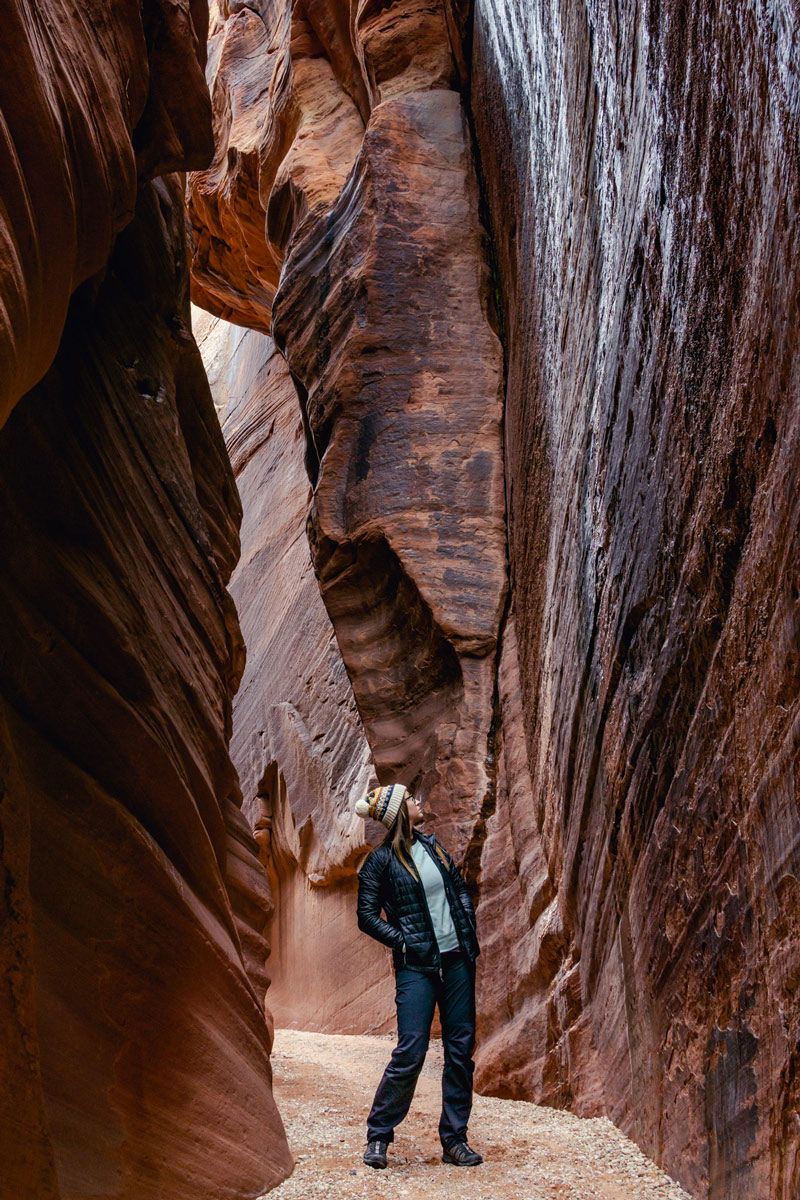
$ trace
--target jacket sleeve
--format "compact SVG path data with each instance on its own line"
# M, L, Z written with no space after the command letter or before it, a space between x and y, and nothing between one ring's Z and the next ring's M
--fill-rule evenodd
M398 950L403 948L404 940L400 931L381 917L381 878L386 865L373 853L368 858L358 874L358 889L357 916L359 929L383 944Z

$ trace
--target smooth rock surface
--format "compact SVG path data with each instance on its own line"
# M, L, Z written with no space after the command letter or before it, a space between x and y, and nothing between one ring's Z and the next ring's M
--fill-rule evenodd
M236 613L224 587L237 553L238 497L189 321L184 255L182 181L175 178L143 186L136 219L119 238L103 285L76 294L57 360L43 382L19 403L0 435L0 540L3 550L1 633L3 856L11 923L3 1049L12 1058L3 1074L3 1196L240 1197L285 1178L291 1161L270 1088L270 1035L263 1009L268 893L255 842L239 811L240 791L228 751L231 699L244 661Z
M71 294L78 285L104 268L117 232L131 220L137 199L137 177L206 165L212 152L209 97L204 74L208 14L206 0L153 0L144 7L138 0L84 0L10 0L3 10L3 36L0 40L0 272L0 427L16 401L43 376L57 351Z
M305 526L310 493L302 419L288 368L268 336L234 327L195 309L194 324L243 503L242 554L230 582L247 648L247 662L233 708L232 757L242 783L243 812L254 830L276 907L269 930L270 1008L277 1026L319 1030L357 1031L385 1029L394 1017L393 988L388 952L358 933L354 865L367 848L365 823L352 812L354 801L366 792L375 774L353 693L312 568Z
M12 4L5 9L0 80L3 203L0 260L3 419L18 400L0 433L0 964L0 1194L4 1200L97 1196L160 1200L217 1200L255 1194L285 1177L292 1163L271 1093L270 1028L264 1009L269 893L230 757L231 700L243 667L243 644L226 585L238 553L239 501L201 361L190 330L182 176L146 181L151 174L207 162L211 152L210 105L204 80L205 6L202 0L157 0L144 6L117 0L112 4Z

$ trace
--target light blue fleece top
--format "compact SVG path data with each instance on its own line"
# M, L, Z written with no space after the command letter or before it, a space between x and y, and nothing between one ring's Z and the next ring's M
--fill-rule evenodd
M412 844L411 853L422 882L440 954L459 947L458 937L452 917L448 898L441 872L419 840L415 840Z

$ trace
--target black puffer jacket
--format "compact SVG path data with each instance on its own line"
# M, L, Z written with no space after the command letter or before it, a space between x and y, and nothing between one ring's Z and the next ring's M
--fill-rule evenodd
M388 844L382 844L372 851L359 872L357 916L359 929L392 948L395 969L404 965L421 970L439 971L441 960L422 883L416 872L414 876L403 866ZM465 883L450 855L444 850L449 869L445 868L436 850L435 836L414 832L414 839L421 842L441 872L449 900L452 916L461 947L472 961L479 953L473 904ZM385 921L381 916L381 909L385 914Z

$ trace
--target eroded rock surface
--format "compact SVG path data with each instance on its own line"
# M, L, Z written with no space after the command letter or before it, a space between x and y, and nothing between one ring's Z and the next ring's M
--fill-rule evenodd
M729 1200L792 1197L800 1182L797 1098L800 835L800 670L798 666L800 370L796 313L800 299L797 16L781 5L705 9L548 5L478 0L471 96L500 273L508 363L506 435L512 581L532 805L558 895L558 939L536 970L510 989L511 1013L497 992L491 1018L503 1055L483 1057L482 1083L501 1087L507 1065L529 1057L527 1087L583 1112L606 1111L694 1194ZM516 826L498 811L483 855L499 900L510 892L502 867ZM517 1067L514 1088L525 1089L525 1070Z
M478 1077L481 1087L611 1116L694 1194L736 1200L793 1196L798 1186L796 985L800 974L796 917L800 845L798 609L798 115L797 17L784 6L638 9L477 0L472 30L453 6L224 3L212 18L211 80L219 141L212 171L192 177L195 296L209 308L273 333L292 371L305 423L313 562L382 779L402 777L423 791L479 893L481 1038ZM499 321L495 320L473 164L477 158L494 244ZM496 324L506 347L503 445L498 394L503 385ZM459 88L468 87L474 142Z
M226 585L238 553L239 500L189 318L183 177L145 178L170 166L195 164L211 150L201 3L129 4L111 5L13 5L4 15L2 116L12 175L3 175L7 240L0 278L14 366L3 377L7 400L18 401L0 434L0 920L3 926L0 1003L0 1195L11 1200L89 1196L215 1200L258 1194L287 1175L291 1161L270 1085L270 1032L264 1009L268 889L228 751L232 696L243 668L243 644ZM59 353L40 383L19 400L19 390L45 371L57 345Z
M276 905L270 926L269 1005L277 1025L321 1031L383 1030L395 1016L388 952L359 933L356 922L355 863L365 852L365 824L351 812L354 800L366 792L375 772L345 667L312 568L305 523L311 490L305 466L306 448L300 409L286 363L268 336L238 328L196 311L195 328L243 503L242 553L230 583L247 647L247 662L234 705L231 753L241 781L244 813L254 830Z
M223 4L212 15L209 68L218 138L213 168L191 177L190 213L195 234L194 293L197 302L260 328L271 326L295 379L307 433L307 467L313 485L309 529L313 561L381 780L401 778L424 793L454 851L463 855L493 795L492 751L497 643L507 593L501 423L502 355L490 318L489 277L468 122L458 90L462 49L440 5L358 9L353 30L337 7L313 3L282 7L265 3L244 8ZM272 274L259 264L267 252Z

